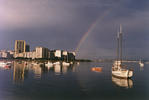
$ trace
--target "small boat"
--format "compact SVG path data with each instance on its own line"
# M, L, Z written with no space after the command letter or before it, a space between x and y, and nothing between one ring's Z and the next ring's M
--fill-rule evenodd
M6 69L10 69L11 67L9 64L3 67Z
M133 75L133 71L125 68L124 67L122 64L122 29L120 24L120 32L118 32L117 41L118 41L117 54L117 59L118 60L114 61L114 63L112 67L112 75L116 77L123 78L131 78Z
M6 67L4 66L9 65L5 62L0 62L0 67Z
M140 59L139 63L140 67L144 67L144 64Z
M73 64L73 62L70 62L70 64Z
M52 67L53 65L53 63L48 61L49 62L44 65L47 67Z
M54 62L56 63L52 63L55 65L60 65L60 62Z
M10 69L11 67L12 66L8 63L4 62L0 62L0 67L2 67L6 69Z
M62 62L62 65L65 66L70 66L70 63L66 62Z
M80 62L77 62L77 65L80 65Z
M95 67L91 68L91 71L98 72L102 72L102 67Z
M3 62L0 62L0 67L4 67L8 64L7 63Z

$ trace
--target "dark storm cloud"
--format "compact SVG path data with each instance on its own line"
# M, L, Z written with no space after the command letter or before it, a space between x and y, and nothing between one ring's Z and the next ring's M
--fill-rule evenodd
M1 36L0 48L3 49L5 48L12 49L14 44L14 40L18 39L22 39L27 41L33 48L36 46L44 46L50 49L58 49L75 50L78 43L84 34L88 29L93 22L103 14L107 10L111 9L107 15L99 22L89 36L82 45L79 52L79 58L83 57L96 58L104 56L108 57L115 56L116 43L115 39L119 24L123 24L123 28L126 51L125 53L130 57L136 55L140 56L148 55L147 51L149 50L149 47L147 43L149 39L148 31L149 31L147 27L149 26L148 20L149 16L148 10L149 10L148 6L149 2L146 0L141 1L131 0L12 0L4 0L0 2L1 10L0 8L1 21L0 19L1 24L1 28L0 32Z

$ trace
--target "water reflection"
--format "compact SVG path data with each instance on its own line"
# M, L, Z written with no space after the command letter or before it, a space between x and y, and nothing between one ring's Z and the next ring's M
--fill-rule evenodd
M28 67L27 69L25 62L18 62L14 61L13 68L13 81L16 83L22 83L24 81L24 77L27 76L28 71Z
M43 62L37 62L31 61L33 62L21 61L14 61L13 68L13 81L16 83L20 83L24 82L25 76L27 76L29 71L32 72L33 72L35 80L36 79L40 79L43 73L54 73L55 75L59 75L66 74L70 68L71 71L75 71L76 70L72 67L75 65L66 66L63 66L61 63L57 64L54 65L49 67L44 65L46 64Z
M61 66L58 64L57 63L54 67L54 71L56 75L60 75L61 73Z
M128 88L132 88L133 86L133 81L130 79L125 79L119 78L112 76L112 82L116 85L120 87Z
M37 65L33 65L32 67L33 73L34 71L35 77L36 79L40 79L41 77L42 71L41 67L43 66L40 64L35 64Z

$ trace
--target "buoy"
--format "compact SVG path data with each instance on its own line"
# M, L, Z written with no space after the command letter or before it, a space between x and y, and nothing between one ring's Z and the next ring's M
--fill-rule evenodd
M90 69L93 71L98 72L102 72L102 67L94 67Z

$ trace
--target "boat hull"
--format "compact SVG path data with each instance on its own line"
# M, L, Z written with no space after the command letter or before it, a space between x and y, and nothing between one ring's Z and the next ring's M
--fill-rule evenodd
M70 63L64 62L61 64L64 66L70 66Z

